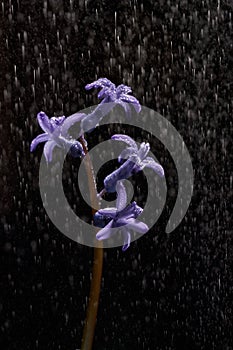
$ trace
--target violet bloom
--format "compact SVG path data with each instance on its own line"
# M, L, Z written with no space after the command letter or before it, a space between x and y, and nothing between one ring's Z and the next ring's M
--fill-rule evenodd
M118 181L116 187L117 193L116 208L110 208L100 209L94 216L94 224L101 227L106 224L97 234L96 237L99 240L104 240L110 238L114 233L115 235L118 231L113 233L112 228L119 228L123 236L124 242L122 249L124 251L130 246L131 236L131 230L135 231L139 233L144 234L149 230L148 226L144 223L136 219L142 212L144 210L134 202L126 206L127 198L125 188L121 181Z
M146 167L153 169L160 177L164 177L164 172L163 167L159 164L152 158L147 156L150 149L149 143L142 142L139 148L134 140L130 137L126 135L116 134L111 137L111 139L127 143L129 147L123 150L121 154L119 155L118 160L121 164L126 158L126 161L116 170L107 176L104 180L104 187L106 192L116 192L116 187L117 181L128 178L134 174L142 170Z
M114 105L112 103L116 103L120 105L124 108L127 117L131 117L131 108L130 103L138 114L141 110L141 106L138 100L134 96L128 95L133 91L130 87L122 84L116 87L111 81L106 78L101 78L89 84L88 83L85 87L87 91L93 88L102 88L98 94L98 98L103 99L93 112L89 114L85 117L81 123L82 127L84 131L88 130L90 131L97 126L104 116L110 112Z
M67 118L65 116L48 118L48 116L43 112L37 113L37 119L40 126L43 129L44 133L37 136L32 142L30 147L30 151L33 152L39 143L46 142L44 148L44 154L47 162L52 162L52 153L55 146L68 150L73 157L80 157L85 155L83 149L82 144L78 141L71 138L68 133L69 128L74 124L82 119L86 115L77 113Z

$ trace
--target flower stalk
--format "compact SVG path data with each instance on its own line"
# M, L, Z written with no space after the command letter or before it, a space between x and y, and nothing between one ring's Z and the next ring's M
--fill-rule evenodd
M94 247L94 258L93 263L92 276L89 299L86 315L85 325L84 327L81 346L81 350L91 350L92 348L93 341L95 329L100 294L102 273L103 261L103 252L102 243L98 241L98 247ZM88 179L88 183L90 194L92 210L92 214L95 214L99 207L99 203L98 199L94 174L91 160L86 146L82 139L80 139L85 155L84 162L87 175Z

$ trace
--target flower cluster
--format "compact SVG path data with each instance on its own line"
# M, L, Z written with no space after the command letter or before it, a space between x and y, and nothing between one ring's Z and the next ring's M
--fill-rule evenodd
M39 124L44 132L35 138L31 143L30 151L34 151L39 143L45 142L44 153L47 163L52 161L53 150L55 146L62 148L70 153L71 157L78 157L83 158L85 155L84 144L87 148L87 143L84 137L84 131L89 132L95 128L102 119L113 107L113 102L123 107L127 117L131 117L131 108L133 107L138 114L141 110L141 106L138 100L130 94L132 91L130 87L122 84L116 87L111 81L105 78L101 78L86 86L86 91L96 87L101 89L98 94L98 98L102 99L101 103L96 107L94 111L88 114L80 113L76 113L68 117L63 116L50 118L43 112L38 113L37 118ZM104 180L104 188L99 195L100 197L106 192L117 192L116 208L101 209L96 212L93 219L94 225L101 228L95 237L99 240L109 239L113 233L118 232L122 234L124 243L123 247L123 251L129 247L131 239L131 230L143 234L148 231L148 226L137 219L144 209L137 205L135 201L127 205L127 197L125 188L122 181L128 178L142 170L146 167L153 169L160 177L164 176L164 172L162 166L155 161L152 157L147 156L150 150L150 144L144 142L139 146L131 137L121 134L112 135L112 140L125 142L127 146L121 153L118 158L120 164L119 168L107 176ZM81 133L77 136L78 140L72 138L69 133L69 129L76 123L80 123ZM116 227L118 230L111 230Z

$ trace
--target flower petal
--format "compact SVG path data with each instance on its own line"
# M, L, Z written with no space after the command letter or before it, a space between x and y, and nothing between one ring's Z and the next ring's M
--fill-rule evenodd
M111 231L113 220L111 220L107 225L96 234L96 239L101 240L102 240L106 239L110 237L112 233L112 229Z
M56 126L61 126L63 123L66 117L65 116L61 116L59 117L52 117L50 120L50 121L54 128L58 127Z
M53 131L53 127L47 115L42 111L37 114L37 119L40 126L44 131L48 133L52 133Z
M123 84L119 84L121 85L118 85L116 89L117 95L119 97L123 94L128 94L132 92L132 91L131 87L128 86Z
M126 147L128 148L124 149L118 157L118 162L121 163L125 160L128 159L131 155L135 154L135 149L131 147Z
M117 218L119 222L124 221L124 220L127 221L127 220L132 218L136 218L142 213L143 209L139 206L137 205L135 201L131 203L128 206L123 209L117 214Z
M103 228L112 220L109 216L101 215L98 211L94 214L93 221L94 226L98 227Z
M45 133L38 135L31 143L30 147L30 151L33 152L39 143L45 142L49 140L49 135L46 133Z
M116 185L117 198L116 203L116 207L118 211L119 211L123 210L126 206L127 202L127 195L125 187L122 182L123 181L118 181Z
M116 170L107 176L104 180L104 186L106 191L111 193L116 191L116 187L117 181L129 178L132 174L133 169L135 166L138 160L138 157L133 155L131 157Z
M52 139L51 141L47 141L44 147L44 155L48 164L50 162L52 161L52 153L54 148L57 144Z
M108 207L110 208L99 209L98 212L99 214L104 216L108 216L112 218L114 218L117 212L117 208L112 208Z
M128 218L126 227L129 229L131 229L137 232L144 234L149 230L148 226L144 223L138 220L134 219L129 219Z
M108 87L112 86L113 87L115 88L115 84L114 84L109 80L106 78L99 78L99 79L91 83L86 85L85 88L87 90L89 90L93 88Z
M76 113L68 117L64 120L64 122L61 127L61 134L63 137L67 137L68 135L68 130L75 124L79 122L84 118L86 117L86 114L84 113Z
M121 134L116 134L112 136L111 139L119 141L122 141L126 143L131 147L136 150L138 150L137 144L136 143L132 138L127 135Z
M135 109L138 114L141 110L141 106L139 102L134 96L130 96L125 94L122 94L120 97L120 98L122 101L132 105Z
M122 247L122 251L124 251L128 249L130 245L131 240L131 236L129 231L125 229L122 229L122 233L124 240L124 245Z
M147 155L150 149L150 147L149 143L142 142L139 149L138 154L140 159L143 160Z
M94 111L89 114L85 115L81 122L81 126L82 132L89 132L96 127L103 118L106 115L110 112L113 107L113 105L112 103L100 103L94 110ZM101 101L103 102L105 100Z
M164 177L164 171L163 167L152 158L150 157L145 157L147 158L143 160L140 164L140 170L141 170L145 167L147 167L153 169L160 177Z
M111 99L108 101L115 101L116 99L116 97L115 88L111 87L104 87L104 89L103 87L99 93L98 92L98 97L99 99L106 98Z
M125 111L126 116L129 120L130 119L132 115L131 110L131 108L129 104L124 102L119 99L115 101L117 102L117 103L122 106Z

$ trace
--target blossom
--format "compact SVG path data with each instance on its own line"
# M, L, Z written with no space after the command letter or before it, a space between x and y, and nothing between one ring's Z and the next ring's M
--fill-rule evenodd
M52 153L55 146L57 146L66 150L69 150L71 155L74 157L80 157L85 155L83 149L82 144L78 141L71 138L68 133L69 128L74 124L82 119L86 115L77 113L67 118L65 116L48 118L48 116L42 111L37 114L37 118L38 122L44 133L39 135L31 142L30 151L33 152L39 143L46 142L44 148L44 154L47 162L52 162Z
M85 86L86 90L89 90L93 88L102 88L98 94L98 98L103 99L93 112L89 114L82 120L81 124L84 130L91 130L96 127L105 115L108 114L113 107L113 102L123 107L126 113L126 116L131 117L131 110L130 103L138 114L141 110L141 106L138 100L133 96L129 94L133 91L130 87L123 84L116 87L116 85L106 78L99 78L98 80L91 83Z
M94 224L99 227L103 227L96 235L97 240L104 240L109 238L113 235L111 234L115 234L119 231L117 230L113 232L112 228L119 228L123 236L124 242L122 249L124 251L129 247L131 239L131 230L135 231L139 233L144 234L149 230L148 226L144 223L136 219L142 213L143 209L137 205L135 201L126 206L127 201L127 197L125 188L122 182L118 181L116 185L117 197L116 208L110 208L100 209L94 216Z
M114 171L110 174L104 179L104 188L106 192L110 192L111 193L116 191L116 186L118 181L121 180L126 179L132 176L133 174L133 168L134 170L136 164L137 158L136 156L132 155L127 161L116 170Z
M122 151L118 158L118 161L123 164L116 170L107 176L104 180L104 185L105 191L110 192L116 192L116 187L117 181L128 178L134 174L142 170L146 167L153 169L160 177L164 177L164 171L162 166L156 162L152 157L148 157L147 155L150 149L149 143L142 142L139 148L135 142L130 136L120 134L116 134L111 137L111 139L127 143L129 147L128 147ZM127 160L124 162L122 161Z

